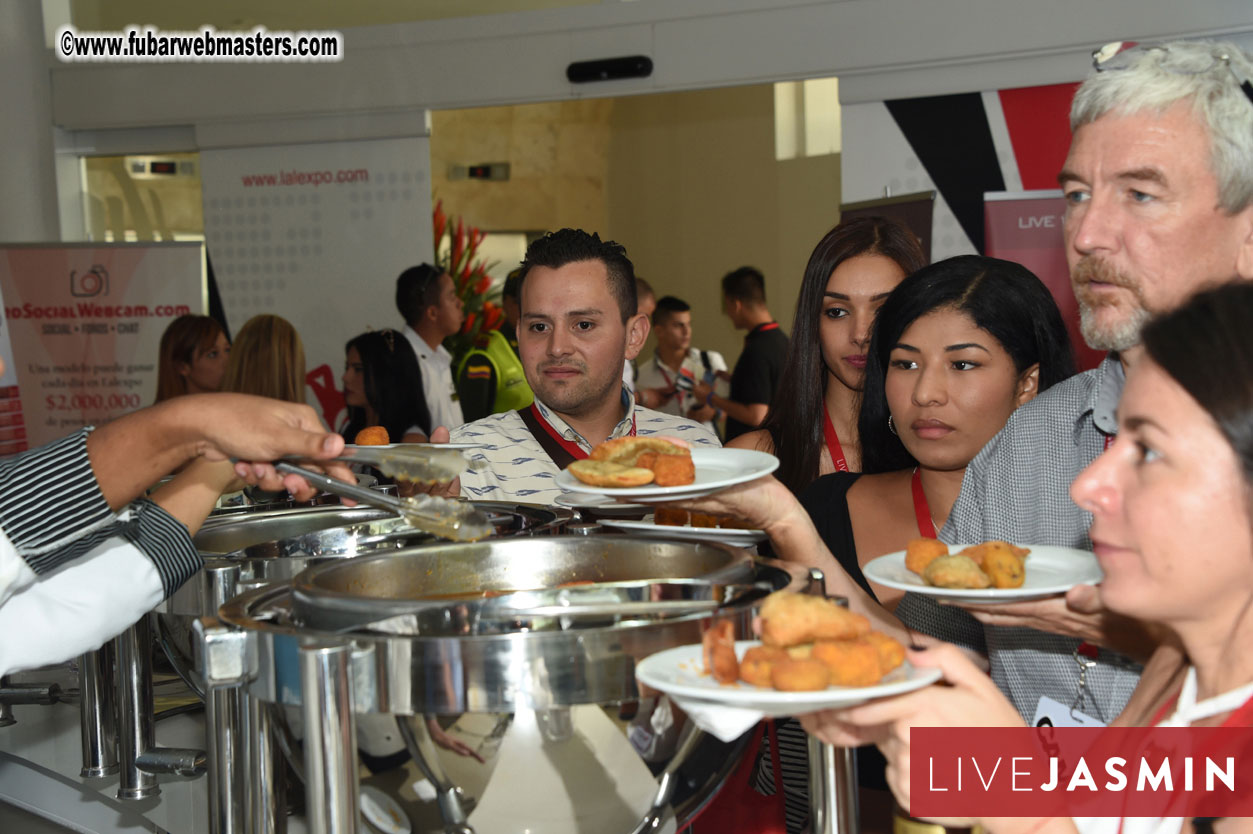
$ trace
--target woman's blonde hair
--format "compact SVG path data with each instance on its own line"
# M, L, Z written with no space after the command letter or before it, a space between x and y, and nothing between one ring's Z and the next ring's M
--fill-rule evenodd
M237 333L221 389L226 392L253 394L296 403L305 403L305 356L302 341L297 331L288 321L278 316L263 314L249 319Z

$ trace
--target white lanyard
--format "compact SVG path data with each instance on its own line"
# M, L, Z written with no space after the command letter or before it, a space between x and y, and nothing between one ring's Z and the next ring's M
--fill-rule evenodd
M1253 698L1253 682L1238 688L1207 699L1199 703L1196 702L1197 684L1195 667L1190 667L1183 683L1174 713L1158 725L1162 727L1186 727L1197 721L1237 709Z

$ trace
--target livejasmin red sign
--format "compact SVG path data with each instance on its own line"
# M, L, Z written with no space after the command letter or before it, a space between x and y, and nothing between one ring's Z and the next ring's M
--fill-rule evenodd
M914 727L910 739L910 814L919 817L1253 817L1253 728L934 728Z

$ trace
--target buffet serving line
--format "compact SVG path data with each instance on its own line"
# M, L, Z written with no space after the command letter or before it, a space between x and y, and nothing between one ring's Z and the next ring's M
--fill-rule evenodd
M491 502L424 503L422 512L398 514L393 490L377 490L379 508L316 502L310 506L262 504L217 511L194 538L206 567L159 608L112 642L82 657L64 685L33 680L0 686L0 724L13 722L12 706L20 704L17 726L0 730L0 767L13 767L24 747L4 740L24 723L42 725L36 710L68 710L62 702L78 702L81 745L79 784L116 779L116 801L97 793L102 830L122 829L119 802L150 818L161 803L205 804L206 831L221 834L297 831L326 832L658 832L683 830L712 799L746 754L750 732L722 741L636 677L640 661L693 644L724 622L746 637L762 601L775 590L822 595L821 573L765 558L720 541L619 533L588 510ZM812 832L858 831L853 753L811 741ZM204 706L201 746L158 747L155 738L153 663L158 650ZM8 790L2 799L80 830L90 830L41 805L39 797ZM484 527L467 537L450 519ZM176 790L162 800L162 783Z

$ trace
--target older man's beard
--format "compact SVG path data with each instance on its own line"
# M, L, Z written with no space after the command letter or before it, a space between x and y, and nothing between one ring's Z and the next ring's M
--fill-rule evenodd
M1095 350L1122 351L1139 344L1141 331L1152 315L1146 305L1141 286L1134 278L1119 272L1107 263L1086 255L1076 264L1071 274L1072 287L1079 305L1081 331L1086 343ZM1129 292L1112 297L1095 293L1091 287L1091 283L1101 283L1124 288Z

